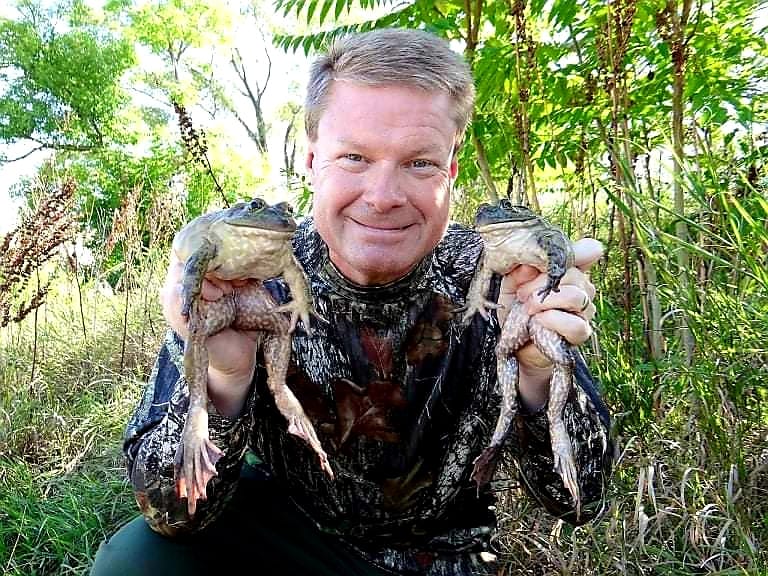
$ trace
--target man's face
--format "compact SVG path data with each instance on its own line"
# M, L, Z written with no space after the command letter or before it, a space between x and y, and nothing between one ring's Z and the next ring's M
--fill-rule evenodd
M316 227L328 246L331 261L349 280L362 285L384 284L402 278L439 242L448 224L451 185L457 174L457 165L453 153L456 137L456 127L451 115L450 100L447 94L400 86L372 87L336 80L318 126L316 139L310 142L306 165L310 172L314 192L313 211Z

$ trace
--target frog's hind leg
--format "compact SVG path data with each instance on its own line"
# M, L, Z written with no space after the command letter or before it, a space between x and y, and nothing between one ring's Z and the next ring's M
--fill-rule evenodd
M195 513L197 500L206 500L206 485L217 473L215 467L223 452L210 440L208 428L207 389L208 354L205 342L208 335L217 332L230 323L234 315L234 308L231 298L225 297L214 303L201 303L199 299L192 302L190 310L188 326L189 332L185 347L184 360L185 376L189 389L189 405L182 435L175 457L174 473L176 481L176 491L179 498L187 497L187 505L190 518Z
M547 412L550 430L550 437L555 471L559 474L572 497L576 510L577 520L580 516L581 501L577 467L571 441L563 419L563 411L572 390L573 370L573 360L570 347L560 335L540 325L534 319L531 323L531 334L534 342L541 352L554 363L550 385L549 402Z
M328 457L318 438L313 425L304 411L300 403L286 383L285 377L291 349L290 337L283 334L274 334L265 338L263 347L265 360L268 369L267 384L273 396L277 409L285 418L288 424L288 432L304 440L318 456L321 468L331 480L335 477L329 462Z
M513 354L503 359L498 359L498 377L502 392L502 407L491 442L475 460L471 477L479 488L491 480L497 467L500 449L512 428L517 410L517 395L518 363Z
M496 350L497 362L497 380L502 398L501 409L492 438L490 443L475 461L471 478L476 482L478 488L492 479L498 462L499 451L510 434L518 411L517 390L519 374L518 363L514 353L528 340L528 316L520 302L514 300L510 305L509 313L504 323Z

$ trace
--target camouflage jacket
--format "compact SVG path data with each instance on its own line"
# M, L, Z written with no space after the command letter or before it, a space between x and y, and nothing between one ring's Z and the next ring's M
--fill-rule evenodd
M285 485L296 505L322 530L335 534L378 566L404 574L468 574L484 572L479 553L488 547L495 526L493 490L487 485L479 491L470 478L474 460L488 443L499 412L500 398L496 385L494 348L499 330L494 314L488 322L477 314L469 324L462 326L460 313L483 246L476 232L452 224L440 244L407 277L388 286L369 288L352 285L335 270L310 219L301 225L294 239L294 250L307 276L316 310L329 322L314 322L312 337L299 327L292 338L292 358L286 381L307 412L329 457L336 477L330 481L319 468L315 454L301 441L290 435L266 388L264 366L259 362L246 408L237 419L224 418L209 405L211 438L225 453L217 466L219 473L208 486L208 500L200 503L193 521L174 493L173 464L188 405L188 392L182 369L182 341L171 332L165 340L142 400L127 428L125 446L129 475L142 511L153 529L166 534L199 530L215 520L236 488L245 450L253 451L275 479ZM591 518L600 507L610 463L609 416L580 354L574 351L576 386L563 415L574 446L583 503L582 520ZM573 521L571 498L554 470L545 409L533 414L519 414L515 433L506 446L528 491L552 513ZM290 299L284 284L277 279L266 284L279 302Z

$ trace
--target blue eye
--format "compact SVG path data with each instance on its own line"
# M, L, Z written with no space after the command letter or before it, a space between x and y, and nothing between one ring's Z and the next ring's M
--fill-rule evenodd
M362 155L354 153L349 153L344 155L344 158L351 161L356 162L362 161L363 159Z

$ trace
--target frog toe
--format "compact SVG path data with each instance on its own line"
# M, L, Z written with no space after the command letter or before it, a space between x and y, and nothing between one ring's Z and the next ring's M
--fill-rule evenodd
M196 510L197 500L207 500L206 487L211 479L217 475L216 464L223 454L222 450L217 447L209 438L195 438L187 437L180 443L175 456L174 469L176 492L178 498L182 499L186 497L189 516L194 516Z
M463 324L471 320L475 313L479 313L485 320L490 320L490 310L497 310L503 308L503 305L488 300L484 300L478 304L471 304L465 307L466 309L462 319Z
M473 471L470 478L476 483L478 489L489 482L492 478L496 468L497 462L497 448L489 446L475 459Z
M570 446L558 446L553 448L553 455L554 469L562 479L564 485L571 495L577 511L577 516L580 511L580 491L576 466Z
M300 438L317 454L321 469L326 473L332 481L334 478L334 474L329 462L328 457L321 444L311 423L305 418L293 418L289 421L288 432Z

